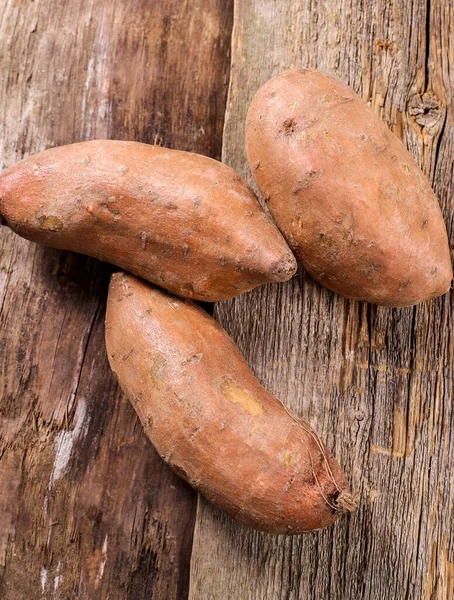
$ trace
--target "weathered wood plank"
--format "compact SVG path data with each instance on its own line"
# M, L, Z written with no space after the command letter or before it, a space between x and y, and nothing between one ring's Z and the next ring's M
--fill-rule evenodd
M229 302L216 305L215 315L236 341L259 378L288 405L309 420L341 462L362 499L358 511L326 532L295 538L272 537L244 530L199 499L191 573L190 599L196 600L361 599L368 600L452 600L454 593L454 491L452 477L454 469L454 347L452 294L415 308L394 310L346 301L302 275L286 285L263 288ZM405 143L434 184L453 240L454 87L453 4L442 0L402 2L349 0L311 2L284 0L236 0L232 49L232 74L223 147L224 160L250 179L244 152L244 123L248 104L257 88L273 75L289 67L315 66L338 76L360 92Z
M8 600L30 598L127 598L182 599L187 598L189 567L195 511L195 494L161 462L143 433L134 412L113 382L105 355L103 318L106 289L111 267L78 255L37 247L2 228L0 242L0 597ZM55 145L103 137L158 143L219 157L230 63L231 2L209 0L150 2L143 0L72 0L65 2L4 0L0 7L0 168L6 167L27 155Z

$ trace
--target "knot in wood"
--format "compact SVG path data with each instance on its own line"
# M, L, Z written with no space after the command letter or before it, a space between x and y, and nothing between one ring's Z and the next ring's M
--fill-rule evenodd
M431 93L425 93L421 95L416 94L410 98L408 106L408 113L415 120L417 124L424 128L429 135L435 135L439 130L442 123L444 111L438 98Z

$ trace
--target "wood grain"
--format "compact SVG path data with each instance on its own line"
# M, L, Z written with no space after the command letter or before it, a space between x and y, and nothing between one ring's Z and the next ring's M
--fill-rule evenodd
M453 326L454 300L452 294L417 307L397 310L350 302L326 290L302 274L286 285L264 287L232 301L216 305L215 315L237 343L260 380L285 403L311 422L344 467L354 488L362 495L359 510L327 531L302 537L287 538L264 535L239 527L200 499L192 557L190 598L200 600L293 600L297 599L368 600L452 600L454 593L454 492L452 474L454 470L454 343ZM251 180L244 152L244 123L248 105L257 88L274 74L291 67L318 67L344 80L370 102L376 112L404 142L432 182L439 197L452 241L453 237L454 85L453 4L442 0L398 2L350 0L310 2L285 0L236 0L232 48L232 71L223 144L223 160Z
M0 597L8 600L28 598L186 599L196 495L161 462L143 433L134 412L113 381L104 351L104 304L111 267L80 256L33 245L2 228L0 239ZM228 80L232 3L213 0L150 2L143 0L71 0L67 2L3 0L0 9L0 168L7 167L25 156L48 147L93 138L129 139L192 150L219 158Z

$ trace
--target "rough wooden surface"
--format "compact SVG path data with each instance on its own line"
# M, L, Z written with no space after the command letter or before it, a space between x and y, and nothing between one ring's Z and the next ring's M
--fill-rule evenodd
M292 538L265 536L239 527L201 500L199 504L191 568L190 599L205 600L323 600L452 600L454 593L454 486L454 439L453 384L454 370L453 297L448 296L414 308L394 310L345 301L302 275L286 285L265 287L229 302L216 305L215 315L234 338L259 378L289 406L310 420L344 467L361 499L359 510L324 533ZM311 66L325 70L352 85L403 140L434 184L453 240L454 80L453 3L440 0L399 2L350 0L311 2L301 0L236 0L232 53L232 74L223 144L223 160L250 178L244 152L244 122L249 101L262 83L285 68Z
M0 597L6 600L44 598L125 598L182 599L187 597L189 565L195 510L195 494L160 461L140 428L136 416L112 379L104 351L104 304L110 267L78 255L37 247L3 228L0 233ZM232 4L213 0L150 2L143 0L71 0L67 2L4 0L0 6L0 168L6 167L23 157L51 146L93 138L129 139L193 150L219 158L228 78Z

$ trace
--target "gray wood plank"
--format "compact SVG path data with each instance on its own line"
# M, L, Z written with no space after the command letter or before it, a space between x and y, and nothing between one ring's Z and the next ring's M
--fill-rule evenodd
M215 307L215 316L234 338L260 380L290 407L310 421L339 460L361 497L359 510L327 531L302 537L273 537L241 528L199 498L191 571L191 600L347 600L452 600L454 593L454 487L454 416L453 407L454 343L453 324L454 302L452 294L417 307L395 310L344 300L302 274L286 285L266 287ZM235 0L232 70L223 145L223 159L251 181L244 151L244 123L248 104L257 88L271 76L289 67L316 67L333 74L354 87L401 138L430 179L439 196L451 236L453 232L454 84L453 4L442 0L401 2L380 0L325 0L308 2L301 0Z

